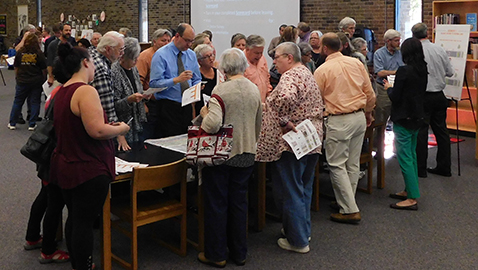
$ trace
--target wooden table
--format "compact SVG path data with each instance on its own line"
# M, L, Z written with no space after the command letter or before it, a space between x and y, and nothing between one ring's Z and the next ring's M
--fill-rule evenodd
M117 157L127 161L138 162L152 166L170 163L184 158L184 154L164 148L146 144L138 144L131 145L133 149L129 152L118 153ZM266 207L266 163L256 163L255 169L254 178L251 182L249 190L254 193L250 202L253 209L256 209L256 217L257 221L253 230L260 231L265 227ZM101 230L101 258L103 269L108 270L112 269L111 254L111 225L110 202L110 193L109 191L103 207L103 222ZM134 173L124 173L116 176L112 184L131 180Z
M147 144L136 143L131 145L132 151L119 153L116 155L123 160L134 162L138 162L152 166L167 164L184 158L184 154L163 148ZM101 260L103 269L108 270L112 269L111 252L111 231L110 196L110 192L108 192L103 208L103 219L101 231ZM133 176L133 172L117 175L112 184L125 181L130 181Z

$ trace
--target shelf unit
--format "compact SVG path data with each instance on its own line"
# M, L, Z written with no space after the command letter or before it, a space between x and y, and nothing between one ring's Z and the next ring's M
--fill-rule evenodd
M433 21L436 15L437 16L448 13L460 14L460 23L465 24L466 22L466 13L478 12L478 0L458 0L456 1L433 1ZM478 134L478 126L476 125L469 100L463 100L458 103L458 110L459 130ZM471 55L468 54L465 71L467 80L470 91L470 97L473 102L473 106L476 114L478 101L477 94L477 89L475 84L473 81L473 74L472 69L478 69L478 60L474 60ZM449 129L456 129L456 114L455 105L454 105L448 109L447 116L447 125ZM464 86L462 90L462 98L468 98L468 93L466 87ZM470 37L478 37L478 31L470 32ZM475 158L478 159L478 143L477 141ZM433 29L433 42L435 39L435 29Z

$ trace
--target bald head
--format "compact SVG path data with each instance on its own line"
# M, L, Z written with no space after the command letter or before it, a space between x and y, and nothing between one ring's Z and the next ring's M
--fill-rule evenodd
M182 23L178 25L177 32L175 36L174 43L177 48L181 51L185 51L189 49L191 47L193 40L194 42L195 35L194 28L193 30L192 26L186 23Z
M327 33L322 36L321 42L322 46L322 51L327 55L340 51L341 46L341 42L340 39L337 34L333 33Z

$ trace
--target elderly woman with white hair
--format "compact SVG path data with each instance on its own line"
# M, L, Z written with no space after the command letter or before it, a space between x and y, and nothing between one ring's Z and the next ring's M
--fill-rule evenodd
M349 38L353 38L353 35L355 31L356 21L350 17L345 17L339 22L338 27L339 31L341 31L345 33Z
M256 142L260 132L262 112L260 93L257 86L243 76L248 64L247 60L243 52L235 47L224 51L221 56L219 69L226 75L227 81L216 86L212 92L212 96L207 107L201 109L202 122L201 127L204 131L212 134L217 132L223 124L232 124L234 128L233 144L229 159L223 165L211 167L205 167L202 172L204 199L204 213L205 243L204 252L199 253L198 260L203 263L222 268L226 266L226 260L229 252L229 259L238 265L244 265L246 261L247 249L247 192L248 180L253 172L256 149ZM225 110L221 107L219 99L223 101Z
M311 232L310 207L311 203L314 171L322 148L318 147L299 159L297 159L288 143L281 136L291 130L296 131L296 126L306 120L310 120L321 139L323 134L322 117L324 105L317 83L312 74L301 62L300 48L292 42L286 42L279 45L275 51L274 63L278 71L282 75L277 86L270 94L266 100L263 116L262 129L258 143L256 160L263 162L273 162L273 168L271 177L273 181L274 198L277 206L282 214L282 221L283 227L281 231L284 237L277 241L278 245L283 249L301 253L309 252L309 239Z
M218 81L218 70L214 67L215 61L215 53L214 48L206 44L200 44L193 50L195 51L200 69L203 84L205 81L204 87L201 91L201 93L210 96L212 91L216 85ZM204 101L201 95L201 101L196 102L195 106L198 110L204 106Z
M125 122L130 126L130 130L126 135L117 137L118 145L118 150L126 151L131 149L129 144L145 140L142 136L143 128L143 123L146 122L146 113L145 111L143 90L138 71L135 65L140 54L141 49L137 38L124 38L124 53L120 59L112 65L111 71L112 81L112 86L114 93L114 102L116 114L120 122Z

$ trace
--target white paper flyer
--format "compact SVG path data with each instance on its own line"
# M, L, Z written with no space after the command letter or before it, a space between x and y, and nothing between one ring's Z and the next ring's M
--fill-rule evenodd
M285 141L289 144L292 149L298 160L310 152L322 145L321 141L316 129L310 120L306 119L298 125L296 126L297 132L292 131L292 130L282 136Z
M201 97L201 90L202 84L200 83L197 84L185 90L184 91L182 97L182 106L185 106L191 103L199 101Z

